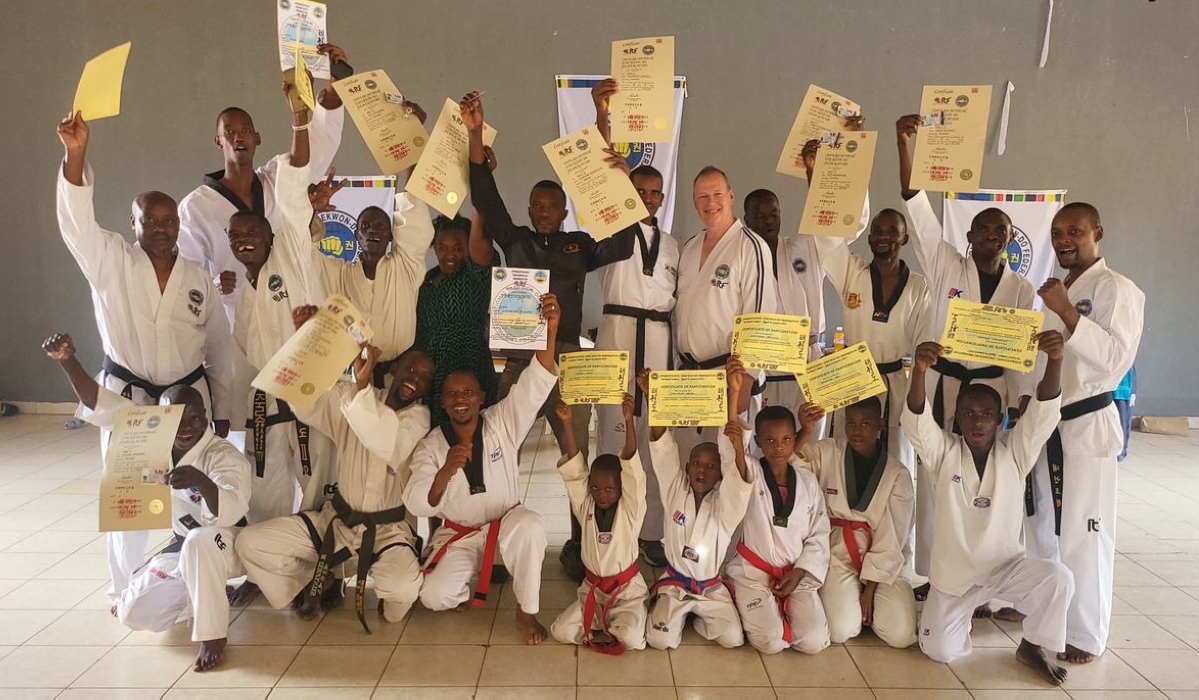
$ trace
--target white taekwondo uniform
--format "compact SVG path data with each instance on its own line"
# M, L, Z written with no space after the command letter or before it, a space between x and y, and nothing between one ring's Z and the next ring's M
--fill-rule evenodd
M744 639L740 619L729 590L721 578L721 568L747 507L752 485L742 478L734 462L721 460L722 481L697 504L671 430L667 430L659 440L650 442L651 460L659 482L664 506L670 516L664 532L665 554L670 566L654 584L646 633L649 645L660 650L679 647L688 615L695 614L694 627L701 636L728 648L742 646Z
M865 582L876 582L872 629L878 637L892 647L905 648L916 642L916 618L915 599L911 584L904 576L906 544L914 516L914 492L910 472L901 463L884 453L880 454L867 483L857 483L857 477L847 443L840 439L827 439L806 446L803 451L804 465L815 474L824 493L831 529L831 560L828 575L819 592L829 624L831 642L839 644L859 635L863 626L860 598Z
M450 446L445 432L452 430L448 422L421 441L412 460L412 476L403 498L410 512L419 517L441 517L444 524L431 536L432 559L427 562L420 600L430 610L447 610L471 599L470 580L478 573L479 587L474 598L476 607L484 605L490 584L490 575L497 551L512 574L514 594L521 610L532 615L539 611L540 580L546 544L545 524L541 515L521 504L519 448L557 380L557 369L548 372L535 357L506 397L480 413L481 434L473 438L475 471L469 465L452 476L437 507L429 504L429 493L438 470L444 465Z
M646 510L646 477L638 454L627 460L620 459L622 496L615 505L610 531L602 533L597 519L596 506L589 489L589 470L581 452L569 459L562 457L558 467L566 486L573 513L582 525L582 560L586 569L586 577L578 588L576 600L554 620L550 628L551 633L561 644L588 644L594 630L605 630L626 649L644 650L646 643L646 601L648 590L637 564L639 554L638 537Z
M1023 624L1023 639L1052 651L1064 650L1067 610L1074 587L1070 571L1059 562L1025 557L1022 533L1022 507L1026 476L1033 469L1042 445L1058 423L1061 396L1045 401L1031 400L1026 412L1014 429L998 434L980 479L971 451L962 437L937 427L927 402L922 413L914 414L905 406L902 422L936 488L936 532L931 559L930 589L919 624L920 650L936 661L948 663L968 655L972 649L970 633L973 610L996 597L1013 602L1027 616Z
M1045 330L1058 330L1067 338L1062 371L1062 421L1042 452L1032 478L1036 512L1024 521L1029 554L1062 562L1074 574L1075 592L1068 614L1066 643L1097 656L1105 651L1111 617L1117 494L1117 458L1123 443L1122 429L1110 396L1133 363L1143 331L1145 294L1130 280L1108 268L1101 258L1068 287L1068 296L1081 316L1074 332L1070 333L1056 314L1047 311Z

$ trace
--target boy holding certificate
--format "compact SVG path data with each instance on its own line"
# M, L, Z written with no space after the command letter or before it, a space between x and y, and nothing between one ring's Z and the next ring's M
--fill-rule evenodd
M570 407L560 401L556 412L565 425L566 452L557 466L564 480L574 516L582 523L582 557L587 576L579 588L577 598L551 625L551 633L560 643L581 644L601 653L619 655L626 649L644 649L646 642L646 599L648 592L637 563L639 551L637 541L646 509L646 479L637 451L637 439L633 419L634 399L626 393L621 406L627 430L621 455L600 454L589 469L574 440Z
M679 465L679 450L670 428L652 427L650 445L651 463L661 490L663 506L670 517L665 524L665 555L669 565L654 585L646 633L649 645L657 649L673 649L679 646L689 615L695 615L694 628L703 637L728 648L740 646L745 642L740 619L730 591L721 577L721 568L737 528L744 517L752 487L747 479L741 426L730 422L720 446L711 442L700 443L691 449L685 469ZM731 393L740 390L745 374L738 358L731 358L725 367ZM637 377L643 393L649 394L649 369Z
M1051 653L1065 649L1067 612L1074 589L1073 575L1061 562L1025 557L1022 535L1025 480L1060 419L1062 362L1066 342L1058 331L1044 331L1038 338L1040 349L1048 355L1043 376L1023 418L1013 430L1002 432L1002 399L995 390L980 384L963 388L954 413L962 435L942 429L933 419L926 397L926 375L942 355L941 345L927 341L916 348L909 392L902 423L934 483L937 502L930 591L920 622L920 648L932 659L946 664L971 654L970 623L976 607L996 597L1012 600L1027 616L1016 656L1049 683L1060 686L1068 673L1051 661Z
M767 406L756 414L753 432L754 442L763 455L744 470L752 491L736 556L726 568L747 639L761 653L774 654L790 648L813 655L830 645L829 625L818 592L827 575L830 555L830 524L819 482L794 452L798 437L795 415L782 406ZM746 430L740 445L721 439L730 459L745 460Z
M171 486L170 507L174 537L168 545L131 574L127 586L116 592L112 613L132 630L164 631L181 619L193 619L192 640L201 643L193 669L198 672L210 670L223 663L229 617L229 603L226 593L227 581L244 573L234 553L234 541L244 524L251 492L250 465L236 446L213 434L202 395L194 387L178 384L163 391L160 405L183 405L184 411L171 448L171 470L166 473L166 483ZM94 381L77 359L71 336L57 333L41 345L49 357L59 362L84 410L81 417L95 425L111 430L121 410L136 404ZM165 504L151 501L146 508L161 509Z

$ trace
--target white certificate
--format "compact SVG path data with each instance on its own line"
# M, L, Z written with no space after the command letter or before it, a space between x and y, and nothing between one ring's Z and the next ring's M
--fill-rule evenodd
M489 347L495 349L541 350L547 347L547 326L541 315L541 297L549 292L549 270L496 267L492 271L491 289Z
M330 79L330 67L328 55L319 54L316 47L328 42L327 23L327 6L323 3L310 0L277 0L277 14L278 42L281 70L286 70L295 66L295 56L297 45L311 73L317 78Z
M610 136L613 143L671 142L674 136L674 91L675 37L668 36L624 40L613 42L611 71L620 88L610 99Z

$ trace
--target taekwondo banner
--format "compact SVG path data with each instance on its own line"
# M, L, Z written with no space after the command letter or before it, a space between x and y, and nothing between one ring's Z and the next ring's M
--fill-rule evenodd
M668 232L672 230L676 188L676 167L683 106L686 95L686 77L676 76L674 80L674 140L666 143L614 143L615 149L626 158L631 169L644 165L651 165L663 174L665 195L662 207L658 213L659 227ZM565 136L595 123L595 108L591 95L592 88L601 81L610 77L605 75L557 75L556 80L560 136ZM570 204L567 218L563 225L565 230L587 230L586 222L578 222L575 216L576 208Z
M983 210L994 207L1003 211L1012 219L1013 239L1008 248L1008 263L1012 270L1026 277L1037 290L1055 270L1055 257L1050 240L1050 230L1053 217L1063 207L1066 190L1015 191L1009 190L980 190L976 193L946 193L943 202L943 218L947 239L964 255L968 255L969 247L966 236L974 217Z
M394 209L397 181L395 177L353 177L341 178L348 182L330 201L338 210L329 212L323 212L319 215L326 227L325 236L319 243L319 248L324 254L350 262L356 259L358 251L355 235L357 218L362 211L370 206L377 206L387 213L390 221Z

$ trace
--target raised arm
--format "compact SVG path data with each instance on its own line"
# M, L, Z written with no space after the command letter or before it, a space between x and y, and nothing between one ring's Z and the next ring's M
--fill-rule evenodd
M318 176L327 171L332 164L340 147L344 126L345 114L340 97L330 82L316 96L317 105L310 120L309 139L311 173ZM345 52L339 47L331 44L318 45L318 52L329 55L331 65L342 64L349 67Z
M573 459L580 454L580 450L573 432L573 412L570 406L560 400L556 406L555 412L557 416L562 423L565 435L563 441L564 443L563 458L568 461Z
M899 162L899 174L901 189L901 195L904 200L909 200L916 195L918 191L911 189L910 185L913 166L911 148L911 140L916 134L921 120L920 115L905 115L897 120L896 125Z
M468 247L471 260L476 266L489 268L493 265L496 258L496 253L491 239L486 235L484 222L479 211L475 209L472 213Z
M499 192L488 163L487 152L483 143L483 132L484 114L482 102L479 92L471 92L460 101L460 114L467 129L470 154L470 182L472 203L482 216L485 224L487 233L503 247L511 243L514 224Z
M95 410L100 389L99 385L77 359L75 346L69 334L56 333L42 343L42 348L50 358L58 362L79 401L90 410Z
M292 128L292 139L289 154L291 166L297 168L304 168L309 164L310 156L310 143L309 139L310 119L310 114L306 106L301 102L297 101L300 109L293 107ZM297 89L294 83L284 79L282 86L283 94L291 105L291 93ZM307 70L306 66L296 66L296 70ZM308 77L310 85L313 78L309 72Z
M944 351L938 343L927 341L917 346L914 354L907 401L900 422L926 469L935 474L939 472L946 452L953 443L950 437L936 423L927 407L926 394L926 376L928 371L935 363Z
M599 82L592 89L591 93L596 112L596 123L597 129L605 142L611 146L610 129L610 97L618 91L618 82L611 78L607 78Z
M1107 328L1080 314L1069 298L1064 283L1052 277L1044 283L1038 293L1047 309L1059 316L1069 333L1066 348L1082 362L1097 370L1109 371L1122 369L1126 372L1131 363L1143 333L1145 296L1138 288L1122 280L1103 292L1111 296L1112 315Z
M819 423L825 416L825 410L813 402L806 402L799 407L797 413L800 426L800 430L797 435L793 452L797 456L804 459L804 448L816 434Z
M56 132L64 147L65 153L57 188L57 216L62 237L69 251L90 283L95 283L104 276L105 260L125 247L125 240L117 234L102 229L95 220L92 183L88 181L86 156L90 135L90 131L81 113L77 112L60 123Z
M1038 337L1039 350L1046 355L1044 370L1037 387L1035 400L1029 402L1025 412L1015 427L1006 434L1007 443L1015 455L1021 476L1027 475L1034 467L1042 449L1060 421L1061 391L1061 372L1066 342L1059 331L1044 331Z

